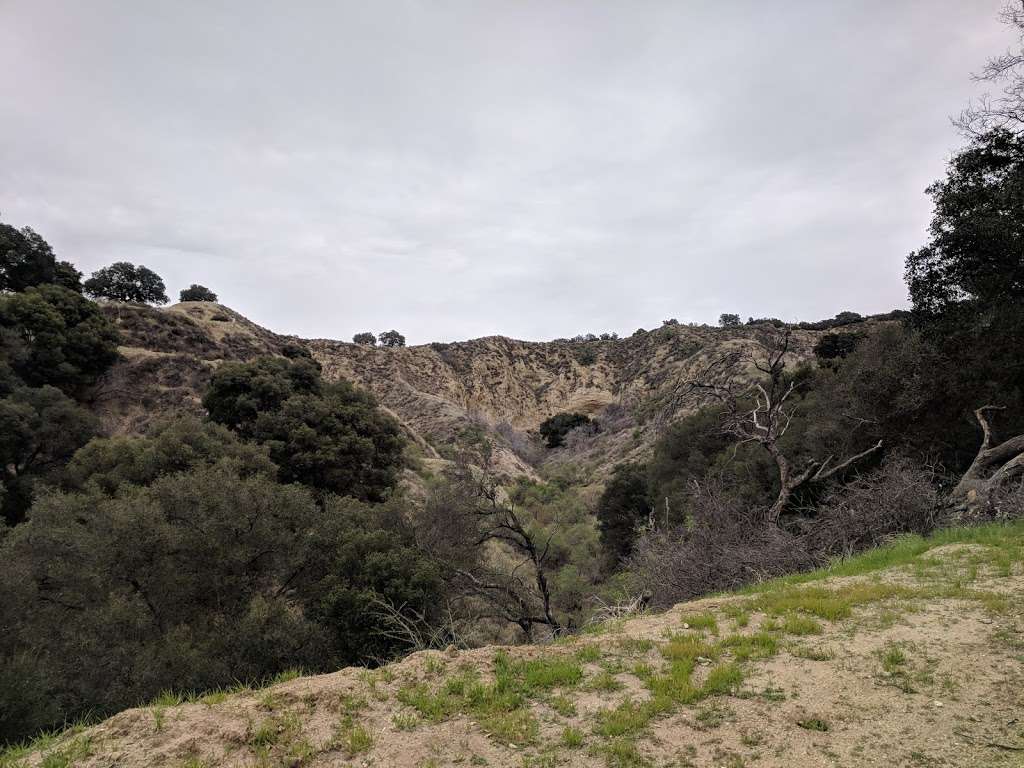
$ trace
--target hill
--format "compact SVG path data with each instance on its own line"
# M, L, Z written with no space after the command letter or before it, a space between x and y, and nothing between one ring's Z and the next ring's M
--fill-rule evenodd
M373 347L323 339L307 340L277 335L223 306L205 302L185 302L166 309L108 303L103 309L122 334L121 359L100 384L94 403L109 434L140 432L161 415L201 410L199 400L212 371L224 361L305 350L322 365L326 379L346 378L373 392L385 409L396 416L426 462L449 458L467 437L481 431L495 444L498 468L510 475L533 475L541 466L571 463L583 483L601 483L615 464L644 456L664 422L691 412L671 404L671 391L724 349L752 345L758 326L716 327L673 325L615 340L528 342L496 336L461 342L397 348ZM536 429L547 418L561 412L578 412L598 420L597 428L561 450L545 451L536 440ZM794 329L791 348L794 361L813 359L812 346L828 331Z
M121 766L385 766L401 768L456 766L605 766L627 768L650 766L1020 766L1024 731L1024 525L1019 523L943 531L926 540L912 536L821 571L761 584L746 591L677 606L666 613L605 621L579 636L544 646L423 651L377 669L349 669L314 677L287 676L261 689L241 688L194 697L166 695L146 707L126 711L98 725L72 730L2 754L0 766Z

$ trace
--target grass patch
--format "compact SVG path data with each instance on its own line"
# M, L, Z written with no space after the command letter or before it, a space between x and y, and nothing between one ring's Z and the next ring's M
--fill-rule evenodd
M797 614L790 614L785 617L782 626L782 631L787 634L799 636L822 634L823 630L822 624L812 617Z
M373 747L374 741L372 734L361 724L356 721L352 716L346 714L340 721L336 727L331 744L332 748L339 750L349 759L368 751Z
M578 660L583 663L594 663L600 660L602 654L600 648L594 644L587 644L578 649L575 655Z
M662 656L669 661L694 660L699 658L716 659L719 654L717 646L698 636L692 635L675 635L669 639L669 642L660 648Z
M685 628L700 630L707 630L717 635L718 631L717 619L713 613L709 612L698 613L683 615L682 620Z
M567 748L572 749L578 749L582 747L584 743L584 735L582 731L571 726L566 726L561 735L561 744Z
M729 650L737 661L746 661L752 659L758 659L769 658L777 653L779 643L777 637L770 632L762 631L748 635L736 634L725 637L721 643L721 647Z

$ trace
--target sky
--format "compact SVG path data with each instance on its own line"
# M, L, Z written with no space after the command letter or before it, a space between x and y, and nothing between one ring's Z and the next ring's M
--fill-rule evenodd
M963 141L948 119L982 91L969 74L1014 41L996 17L1003 0L732 0L398 0L298 2L0 0L0 216L5 223L32 226L85 274L117 260L144 264L163 276L171 296L194 281L215 290L223 303L277 332L344 340L361 331L400 330L413 344L498 334L533 340L659 326L663 319L714 323L721 312L815 321L848 309L866 314L907 306L902 261L926 240L931 204L924 192Z

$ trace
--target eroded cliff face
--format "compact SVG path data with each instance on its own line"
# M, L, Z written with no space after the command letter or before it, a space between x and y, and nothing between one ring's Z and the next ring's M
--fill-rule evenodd
M582 484L600 484L615 464L644 456L665 424L693 410L695 401L673 397L681 385L724 350L756 345L757 327L723 329L674 325L622 339L587 342L524 342L496 336L455 343L386 349L323 339L305 340L277 335L218 304L188 302L162 310L108 304L105 312L119 325L123 337L122 358L98 388L95 406L110 433L142 432L152 420L173 411L201 412L200 397L214 369L225 360L247 360L265 354L282 354L299 344L321 364L327 380L348 379L370 390L403 425L428 462L450 459L471 436L483 432L494 443L497 469L510 475L533 475L544 466L572 464ZM573 434L566 448L546 452L535 433L545 419L560 412L579 412L596 419L598 427ZM811 348L823 332L795 330L791 342L794 360L812 358Z

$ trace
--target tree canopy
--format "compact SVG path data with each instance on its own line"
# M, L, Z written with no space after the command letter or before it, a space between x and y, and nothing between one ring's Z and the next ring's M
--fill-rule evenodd
M281 468L281 479L286 482L300 482L316 489L367 500L381 500L395 483L401 465L404 442L395 421L380 411L372 395L346 382L326 383L319 377L319 365L308 359L263 358L251 363L226 364L215 373L203 402L212 420L232 428L242 436L267 446L272 460Z
M81 293L80 274L69 262L57 261L50 245L37 233L29 227L19 229L0 221L0 292L19 292L31 287L48 284L55 284Z
M156 273L142 265L136 266L128 262L117 262L109 266L96 271L84 284L84 290L89 296L128 303L163 304L168 302L164 282Z
M179 301L184 302L190 301L193 302L218 302L218 295L204 286L197 284L193 284L187 288L180 291L179 297Z

